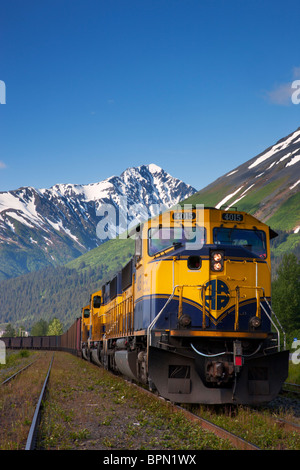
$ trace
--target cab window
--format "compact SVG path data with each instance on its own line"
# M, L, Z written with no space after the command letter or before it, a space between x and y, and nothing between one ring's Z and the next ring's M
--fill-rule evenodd
M154 255L172 247L176 248L176 246L185 245L186 248L193 249L200 249L206 241L205 228L196 226L198 227L160 227L150 228L148 232L148 252L150 256L154 256Z
M83 313L83 317L85 318L89 318L90 316L90 310L88 309L84 309Z
M93 302L93 307L96 308L100 308L101 304L101 296L96 295L95 297L94 295Z
M258 230L251 230L231 228L217 227L213 231L214 244L218 245L222 245L237 246L242 247L254 253L263 259L266 259L267 255L266 235L264 231Z

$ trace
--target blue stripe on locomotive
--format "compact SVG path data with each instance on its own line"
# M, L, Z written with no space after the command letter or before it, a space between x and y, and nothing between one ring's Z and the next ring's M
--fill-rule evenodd
M136 331L148 328L149 325L164 306L170 296L167 295L154 295L150 296L144 296L137 300L135 307L134 320L134 328ZM217 331L233 331L235 319L235 306L223 311L217 319L210 315L206 308L206 329ZM155 324L154 329L178 329L178 311L179 299L176 295L169 303ZM191 301L187 298L183 298L183 314L189 315L191 319L191 324L189 328L202 328L203 313L201 305ZM240 303L239 310L239 331L249 331L249 322L250 318L256 315L256 298ZM266 332L270 331L270 322L266 315L262 315L262 326L258 331ZM269 309L265 302L261 302L268 312Z

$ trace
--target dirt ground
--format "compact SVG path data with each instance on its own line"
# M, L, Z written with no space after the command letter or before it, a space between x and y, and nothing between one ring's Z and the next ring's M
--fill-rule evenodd
M164 402L154 397L150 397L140 392L131 384L90 363L69 354L56 352L50 377L48 394L43 413L39 443L39 449L72 450L147 450L230 449L228 443L201 429L199 425L190 423L186 418L179 413L173 413Z

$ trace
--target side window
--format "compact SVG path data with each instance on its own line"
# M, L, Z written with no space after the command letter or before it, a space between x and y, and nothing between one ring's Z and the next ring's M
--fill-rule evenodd
M101 304L101 296L94 296L93 301L93 307L96 308L100 308Z
M83 314L84 318L89 318L90 316L90 310L88 309L84 309L84 313L83 311L84 315Z
M135 243L135 252L136 262L140 260L142 256L142 239L140 234L136 236Z

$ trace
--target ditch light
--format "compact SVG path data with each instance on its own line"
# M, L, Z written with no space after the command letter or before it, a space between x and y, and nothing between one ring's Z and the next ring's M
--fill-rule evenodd
M217 250L219 251L212 251L211 254L211 263L210 261L211 266L211 270L215 272L219 272L223 271L224 267L224 253L225 252Z

